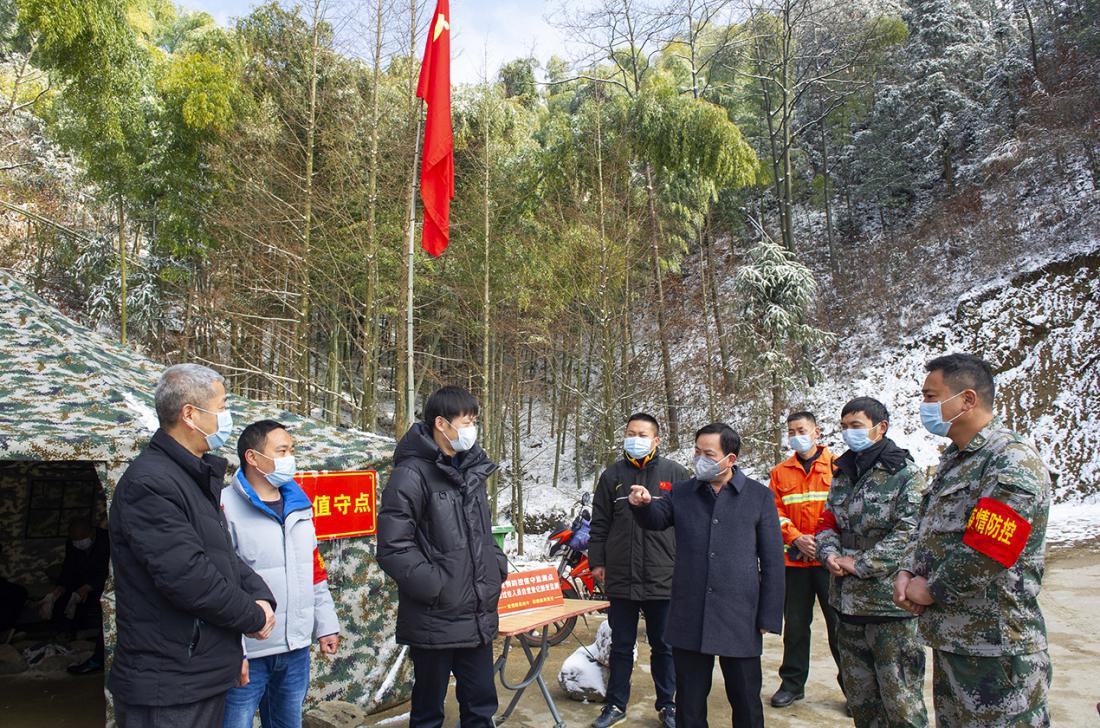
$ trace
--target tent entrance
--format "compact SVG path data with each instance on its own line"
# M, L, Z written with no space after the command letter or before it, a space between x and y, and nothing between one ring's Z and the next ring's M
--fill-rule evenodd
M102 726L104 718L104 672L73 676L65 669L90 657L103 626L97 600L67 614L68 596L62 596L60 606L48 611L41 608L42 599L52 592L63 577L72 577L74 560L70 561L70 569L63 575L70 533L74 523L85 522L95 529L106 528L106 497L96 463L87 461L0 461L0 701L7 725Z

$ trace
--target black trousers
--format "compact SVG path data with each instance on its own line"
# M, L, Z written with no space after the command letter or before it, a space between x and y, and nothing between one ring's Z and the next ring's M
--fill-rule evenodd
M202 701L183 705L165 706L149 706L129 705L116 699L114 703L115 718L118 728L220 728L223 722L226 692Z
M785 568L785 599L784 603L783 658L779 671L782 689L795 694L803 694L809 673L811 637L811 625L813 617L815 600L819 603L825 619L828 641L834 661L838 669L837 679L843 691L843 684L839 669L840 661L837 634L838 617L828 602L829 578L827 570L822 566L802 567L789 567Z
M15 627L28 595L26 588L0 577L0 632Z
M678 728L707 728L707 702L711 687L714 661L715 656L677 648L673 648L676 676L676 721ZM727 697L732 709L732 725L738 728L764 728L763 707L760 694L762 685L761 657L738 658L718 657Z
M645 613L647 639L651 649L651 670L656 692L655 708L659 711L666 707L674 705L675 673L671 650L664 641L663 637L669 609L669 600L636 601L611 598L608 616L611 631L610 673L605 702L625 710L629 700L635 647L637 639L639 613Z
M454 674L456 682L456 697L459 703L461 728L492 728L498 705L493 669L493 646L491 642L474 648L450 649L433 649L409 648L414 668L414 683L412 693L409 728L441 728L444 720L444 706L450 675Z

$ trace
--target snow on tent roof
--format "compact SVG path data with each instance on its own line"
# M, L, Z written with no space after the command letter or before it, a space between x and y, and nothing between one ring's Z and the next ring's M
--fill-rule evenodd
M72 321L7 273L0 271L0 459L128 461L136 456L156 428L152 393L163 366ZM352 469L388 462L392 455L393 440L361 431L334 427L250 400L232 396L231 404L237 425L269 417L287 425L296 435L295 449L300 464L307 469ZM234 459L230 447L218 454Z

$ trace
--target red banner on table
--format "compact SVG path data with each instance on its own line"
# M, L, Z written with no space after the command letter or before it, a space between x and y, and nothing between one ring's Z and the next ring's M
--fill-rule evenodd
M295 479L313 503L313 518L316 536L319 541L370 535L375 534L377 529L377 471L363 471L309 472L295 474Z
M502 587L498 610L498 614L508 614L543 607L561 605L564 601L559 577L556 568L549 567L538 569L509 574Z

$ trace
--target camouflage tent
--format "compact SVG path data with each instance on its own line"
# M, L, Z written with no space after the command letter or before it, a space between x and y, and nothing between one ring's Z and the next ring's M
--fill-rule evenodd
M25 474L31 467L61 468L67 463L80 463L96 473L102 492L96 512L103 515L117 481L157 427L151 394L163 366L76 324L5 272L0 271L0 466L0 532L10 566L29 556L19 550L31 528L31 485ZM338 656L331 658L315 653L309 703L325 700L347 700L373 712L408 698L408 660L393 639L397 592L375 563L375 539L370 537L324 542L321 546L345 637ZM333 427L234 396L232 406L236 423L275 418L294 430L297 460L304 468L317 470L378 469L381 483L393 451L392 439L359 431ZM113 591L109 582L103 601L108 650L113 642ZM63 539L46 539L59 561L63 552ZM41 574L41 564L33 564L30 570ZM59 501L58 507L80 506ZM235 459L228 447L222 454Z

